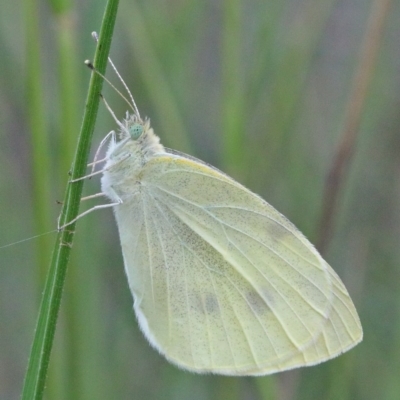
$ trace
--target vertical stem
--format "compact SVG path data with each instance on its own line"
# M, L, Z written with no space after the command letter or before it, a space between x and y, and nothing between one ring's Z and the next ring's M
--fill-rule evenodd
M346 111L344 126L325 185L322 206L322 212L319 224L318 235L318 243L317 248L324 254L330 241L332 234L334 222L334 218L337 213L340 192L344 183L345 176L349 171L349 164L354 153L363 109L374 70L382 38L384 25L391 4L391 0L375 0L373 6L361 50L358 67L356 71L354 81Z
M74 235L75 224L72 224L58 234L40 308L35 334L30 356L21 399L27 400L36 399L42 399L50 356L66 273L68 263ZM93 132L99 104L99 95L102 85L102 80L98 74L92 74L77 150L72 171L72 179L83 176L85 172ZM118 0L110 0L107 4L101 27L99 43L97 47L94 63L96 67L101 73L105 72L108 55L118 7ZM79 181L67 187L62 215L61 224L74 219L78 214L83 182Z
M26 52L27 80L26 84L27 88L27 105L29 125L31 133L32 162L33 194L33 203L35 227L35 232L45 232L49 230L51 225L49 215L48 205L49 194L51 193L49 176L50 166L50 158L49 143L47 133L46 118L44 102L40 55L39 12L39 5L37 1L33 0L25 0L25 11L26 33ZM46 272L45 266L50 249L50 238L46 236L42 236L38 238L37 252L38 256L39 274L38 283L43 284Z
M240 0L225 0L223 4L222 56L221 64L222 76L222 119L223 147L222 151L224 168L230 173L237 177L243 172L242 166L244 157L243 156L244 130L245 126L243 122L244 115L243 104L244 106L242 85L243 79L241 57L241 44L242 34L241 30L242 16L242 4Z
M74 4L68 0L49 0L56 22L56 34L58 53L58 63L59 103L60 114L58 128L59 146L57 150L57 181L63 185L67 173L71 166L75 149L76 135L79 130L79 117L76 105L80 86L78 80L77 68L84 70L82 63L77 63L76 36L76 28L74 12ZM78 333L77 321L78 317L76 311L73 306L75 302L79 301L79 288L83 285L79 278L79 269L75 263L70 270L67 282L67 295L64 299L63 334L53 351L53 367L49 374L47 380L55 375L59 376L58 385L51 394L47 388L47 395L51 398L58 398L61 394L67 399L72 398L78 400L81 392L80 381L80 370L76 367L81 364L79 359L80 355L78 348L80 335ZM62 353L63 357L54 357L57 353ZM57 187L59 191L63 187Z

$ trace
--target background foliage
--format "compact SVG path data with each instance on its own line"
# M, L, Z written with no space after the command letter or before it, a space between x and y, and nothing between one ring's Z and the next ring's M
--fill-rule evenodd
M151 117L153 126L164 145L195 155L229 173L262 196L297 225L315 244L320 241L319 228L326 180L346 128L347 115L365 40L377 1L344 0L224 1L122 0L110 54L134 94L142 114ZM400 147L399 124L400 80L399 1L392 1L390 12L385 16L372 78L361 109L357 140L341 187L332 238L324 255L346 284L360 314L365 334L364 342L342 357L321 365L263 378L230 378L192 375L174 368L149 347L138 328L134 317L112 212L102 210L79 221L59 321L46 392L47 399L217 399L223 397L233 399L397 399L399 391L400 348L399 299ZM83 60L93 56L95 46L89 33L99 28L105 1L82 2L25 0L21 2L3 1L0 16L0 223L0 245L54 229L71 164L90 73L83 65ZM19 396L54 236L49 235L0 250L0 398L13 399ZM96 128L94 147L116 125L103 106ZM119 117L124 117L126 106L109 87L104 88L105 96ZM85 195L99 191L98 178L85 183ZM108 76L117 81L109 68Z

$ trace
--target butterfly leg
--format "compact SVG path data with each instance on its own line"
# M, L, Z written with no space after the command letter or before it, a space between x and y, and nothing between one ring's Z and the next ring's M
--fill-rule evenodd
M107 157L102 158L104 159L97 160L87 164L87 168L88 167L92 166L93 167L92 169L92 173L94 170L94 166L97 164L99 164L106 161L109 158Z
M108 208L119 205L123 203L123 200L118 196L116 192L112 189L113 194L112 199L116 200L115 201L111 203L99 205L97 205L89 209L78 215L78 216L67 223L61 226L60 225L61 213L58 218L57 223L57 227L58 231L62 230L63 229L71 224L75 222L82 217L96 210ZM93 195L88 196L81 198L81 201L99 197L104 196L105 196L104 193L100 192Z
M97 205L87 210L80 214L75 218L65 224L61 226L59 226L60 222L60 216L58 219L57 223L57 227L58 231L62 230L66 227L74 223L81 218L94 211L101 209L109 208L118 205L122 204L122 200L120 198L119 201L114 202L109 204Z
M81 198L81 201L83 201L99 197L101 197L105 196L105 194L101 192L99 193L97 193L92 195L86 196Z
M81 177L74 179L70 180L69 183L74 183L84 179L89 178L96 175L103 173L107 169L104 169L97 171Z
M89 174L75 179L70 180L69 183L73 183L78 181L83 180L102 173L110 169L110 168L115 166L124 161L130 157L131 157L131 154L127 154L127 155L116 162L107 168L104 168L100 170Z
M99 154L102 148L108 139L111 137L111 142L114 143L115 143L116 139L116 135L115 131L110 131L102 140L99 145L97 149L92 163L88 164L88 166L92 166L91 174L92 172L93 174L95 167L95 165L102 162L107 160L107 157L104 158L100 160L97 160Z

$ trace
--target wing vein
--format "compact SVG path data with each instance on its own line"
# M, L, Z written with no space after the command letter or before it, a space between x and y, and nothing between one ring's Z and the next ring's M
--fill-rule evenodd
M144 200L144 196L141 197L143 210L144 217L144 221L147 243L149 257L150 277L151 290L153 303L153 310L155 307L154 284L153 279L153 269L152 256L152 252L150 242L150 238L149 229L147 221L147 211L146 203Z
M197 261L207 269L210 273L211 271L215 272L215 270L211 269L198 257L196 253L191 250L182 240L170 222L168 218L165 214L159 207L156 201L155 203L160 212L164 217L169 224L183 246L185 246L190 253L194 256ZM242 297L248 305L250 309L253 313L261 327L264 331L274 350L275 354L277 354L274 346L268 334L260 320L255 314L244 295L240 291L232 282L228 276L227 278L231 284L238 292ZM247 335L239 318L237 317L236 312L232 306L232 309L242 328L247 340L249 348L252 353L255 362L258 366L258 363L256 359L247 336ZM279 323L282 325L282 329L286 330L282 323L278 318ZM203 298L202 299L202 304L205 314L206 310L204 309ZM262 296L255 287L258 294L262 297ZM170 209L168 205L166 206ZM296 347L295 343L293 343ZM252 286L253 285L249 282Z
M184 277L185 285L186 301L188 320L189 330L188 328L189 334L189 338L190 348L192 359L195 366L197 364L196 363L193 352L192 331L192 325L191 314L189 306L188 281L187 283L187 270L186 263L185 250L181 243L181 245L184 268Z
M207 209L195 203L189 201L179 196L160 187L156 187L160 190L177 198L178 198L184 202L188 203L202 210L212 217L212 218L228 227L237 231L247 236L264 247L273 253L281 259L288 265L291 267L306 279L311 284L324 296L326 297L325 293L313 282L293 265L283 257L268 246L263 243L257 239L248 234L237 229L226 223L207 211ZM310 264L318 268L315 264L305 259L299 255L302 258ZM263 215L266 217L278 223L278 222L272 219L268 215ZM171 210L176 214L172 208ZM326 268L322 268L325 270L326 272Z
M222 205L221 206L215 205L203 207L196 205L206 210L213 209L234 209L243 211L254 214L257 216L265 217L274 222L291 234L297 239L301 241L304 239L304 235L298 232L291 230L279 221L265 214L249 209L243 207L239 207ZM313 263L295 250L289 245L283 242L282 241L282 245L284 246L309 264L318 268L318 265ZM217 219L213 214L210 215ZM287 222L291 224L288 220Z
M169 194L178 198L203 210L207 213L213 218L220 223L250 238L274 254L278 257L302 276L311 284L329 301L331 300L325 294L318 286L292 264L269 246L266 245L257 239L250 235L245 232L243 232L228 224L213 215L209 213L202 207L198 205L188 201L170 192L160 188L160 190L164 191ZM275 273L283 280L293 288L293 287L278 271L274 269ZM305 302L310 305L310 304L298 290L294 289ZM311 307L325 318L327 317L320 311L313 306ZM168 204L164 202L175 215L176 213ZM185 212L185 209L180 208L181 211ZM237 247L234 243L230 243L234 244L237 249ZM258 268L256 269L260 272Z
M162 191L183 201L193 205L207 212L208 209L213 208L227 208L238 209L262 216L277 224L298 239L303 241L304 237L302 234L298 235L300 232L293 231L279 221L272 217L268 215L260 213L256 211L245 208L239 207L220 205L212 205L204 207L196 203L194 203L160 186L152 184L153 186ZM300 254L299 254L289 246L283 242L283 245L289 249L302 258L308 263L318 268L319 266L313 263L309 260L305 258ZM194 172L226 183L228 183L237 188L234 184L228 181L222 180L210 175ZM263 203L267 204L272 207L261 198L257 195L249 191L244 187L243 188L240 184L240 188L253 195ZM219 220L217 217L210 213L208 214L217 220ZM175 170L169 170L168 172L177 171Z
M222 308L221 307L220 301L218 297L216 288L215 287L215 283L212 275L210 270L208 269L207 269L210 279L213 289L214 295L217 300L218 306L219 312L220 310L221 319L226 338L228 343L232 358L232 359L236 369L237 365L234 354L231 341L226 327L223 315L221 312Z
M275 285L271 282L269 280L245 254L233 243L232 243L236 248L257 271L266 279L279 295L284 302L292 311L296 316L298 320L308 332L312 338L313 335L310 330L300 317L291 304L287 301L285 297ZM300 346L297 345L294 339L290 334L286 326L283 322L278 315L278 313L274 312L275 317L279 322L288 337L295 347L300 351ZM311 304L300 295L300 296L309 306ZM263 298L262 293L261 295L256 288L257 293ZM273 310L272 306L269 307Z
M162 251L162 254L164 261L166 277L167 295L167 299L168 321L168 332L169 342L171 342L171 331L172 333L171 324L172 315L171 304L170 281L169 272L169 268L167 264L167 259L164 244L156 223L154 219L154 215L151 215L155 229L157 233L158 239L160 243ZM157 202L153 199L152 199L157 208ZM151 198L151 196L148 197Z
M231 300L229 303L234 314L239 324L240 325L246 339L246 342L250 351L250 353L257 367L259 367L259 366L254 350L251 345L251 341L248 336L247 330L245 329L241 320L238 316L236 311L233 305ZM231 284L233 286L246 302L247 302L247 298L246 300L245 297L231 280L228 276L227 278L228 280ZM258 321L263 329L264 329L263 325L261 323L257 318ZM229 291L228 292L228 296L230 296ZM273 344L271 343L271 344L273 348ZM250 309L252 308L249 305Z
M272 347L277 358L278 358L278 354L277 353L274 345L267 330L265 328L260 319L256 314L250 304L248 300L239 290L236 286L232 284L231 280L228 277L228 279L242 297L245 300L254 316L263 330L266 336ZM224 232L226 238L230 243L230 240L223 225L221 223L221 226ZM262 298L263 298L256 288L249 282L250 284L260 296ZM282 325L281 321L278 320L282 327L284 329ZM262 299L265 301L267 300ZM269 304L268 307L270 307Z

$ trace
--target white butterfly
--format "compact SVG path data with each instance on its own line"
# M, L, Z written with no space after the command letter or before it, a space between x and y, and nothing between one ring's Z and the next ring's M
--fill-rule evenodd
M346 289L337 275L296 227L264 200L218 170L192 157L163 148L147 120L142 120L132 98L134 113L119 123L121 130L119 140L112 131L102 179L102 193L112 201L119 231L126 272L134 300L134 308L142 331L152 345L170 361L184 369L201 373L208 372L229 375L261 375L319 363L337 356L353 347L362 340L362 329L357 313Z

